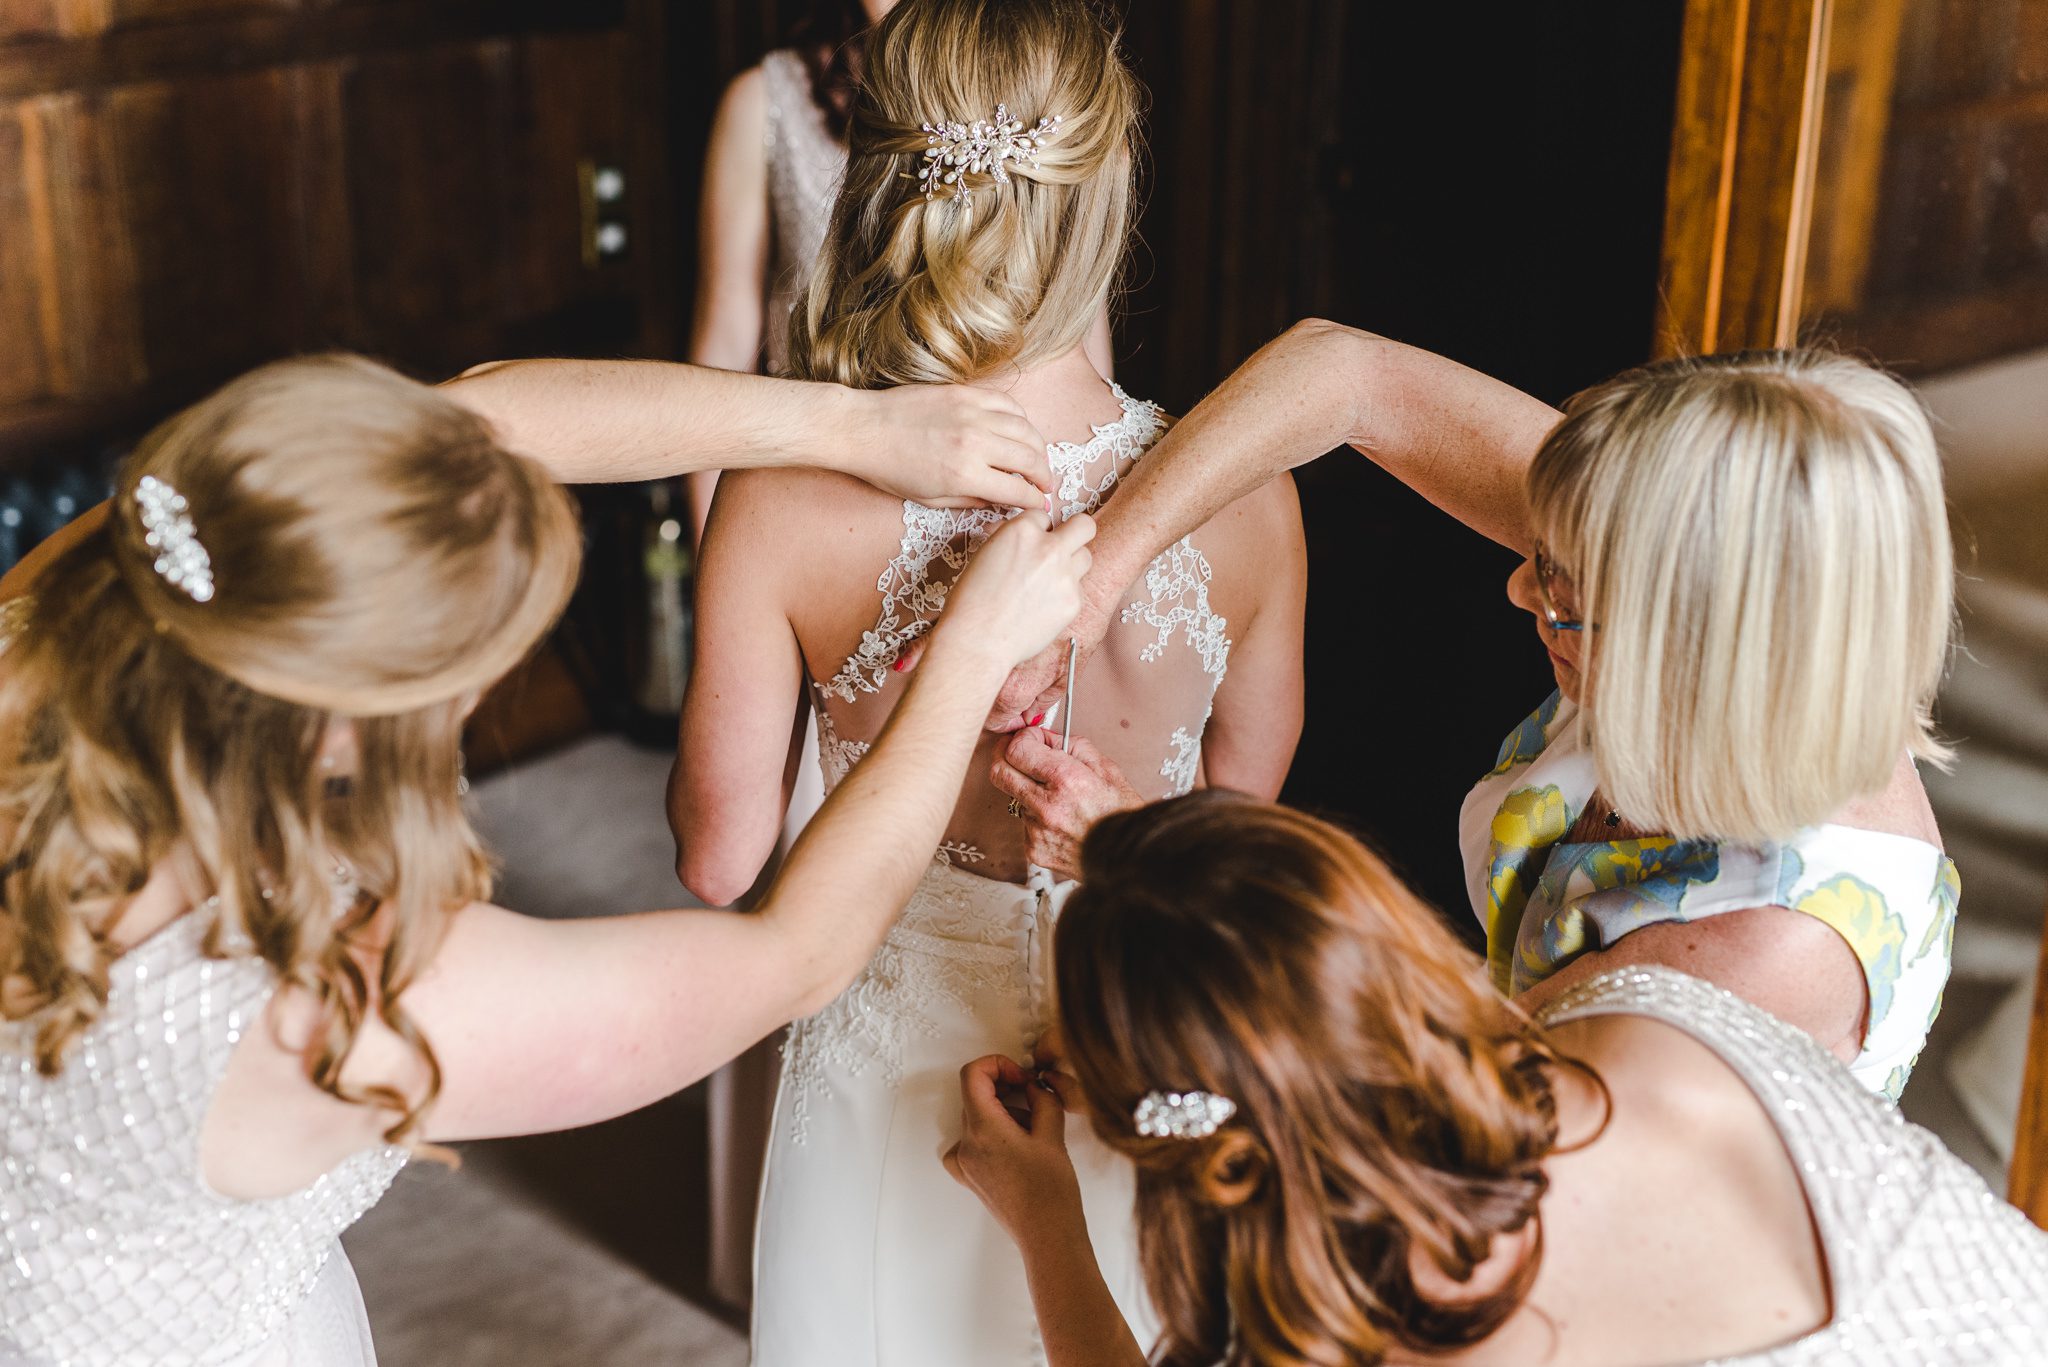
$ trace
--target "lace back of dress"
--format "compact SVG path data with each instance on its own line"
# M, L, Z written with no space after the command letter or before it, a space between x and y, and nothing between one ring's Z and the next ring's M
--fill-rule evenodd
M1224 677L1230 645L1226 622L1210 605L1210 587L1216 570L1191 536L1166 550L1124 594L1124 608L1076 680L1072 735L1091 741L1149 798L1186 793L1197 781L1202 736L1213 695ZM931 629L966 562L1007 515L986 510L950 511L905 502L900 550L878 575L879 611L849 658L813 691L819 712L821 762L828 791L859 760L882 727L904 684L891 667L907 645ZM1060 486L1056 506L1060 519L1098 510L1167 427L1157 407L1114 390L1122 412L1085 442L1056 444L1048 450ZM1007 881L1025 879L1021 830L985 774L999 739L988 738L978 752L936 859ZM1042 723L1057 744L1063 719L1054 712Z

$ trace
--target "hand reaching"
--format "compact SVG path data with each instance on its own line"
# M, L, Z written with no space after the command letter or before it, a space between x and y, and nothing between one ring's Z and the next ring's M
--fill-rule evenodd
M1080 1218L1081 1198L1078 1180L1066 1149L1064 1099L1074 1091L1072 1079L1059 1074L1032 1075L1010 1058L995 1054L967 1064L961 1071L963 1108L961 1138L942 1158L948 1173L979 1198L996 1221L1020 1244L1059 1216Z
M1082 602L1081 581L1092 561L1088 546L1096 527L1088 516L1077 516L1048 532L1037 517L1026 515L1011 520L986 542L948 593L945 610L933 634L949 648L969 647L986 650L1007 666L1034 655L1065 634Z
M1057 490L1044 441L1016 401L1008 395L974 386L908 386L866 393L863 420L847 437L848 472L886 491L932 507L965 508L992 506L1034 509L1046 506L1046 496Z
M1069 879L1078 875L1080 846L1090 827L1105 815L1143 805L1145 801L1116 766L1088 740L1076 737L1072 753L1062 753L1041 730L1025 730L1011 739L993 759L989 778L996 788L1013 798L1027 825L1027 859Z

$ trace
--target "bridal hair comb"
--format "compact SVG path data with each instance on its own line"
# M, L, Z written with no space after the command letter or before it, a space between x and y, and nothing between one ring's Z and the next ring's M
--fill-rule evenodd
M947 193L955 202L969 202L972 188L966 177L986 175L999 185L1010 182L1006 164L1012 162L1035 168L1038 149L1058 128L1060 117L1041 118L1028 132L1021 120L1010 119L1006 104L998 104L992 121L976 120L972 125L942 120L921 125L928 143L919 177L927 202Z
M195 527L187 512L187 501L172 485L147 474L139 480L134 495L145 532L144 543L156 551L152 569L196 602L205 603L215 595L210 556L197 539Z
M1227 1097L1202 1091L1164 1092L1155 1090L1147 1094L1137 1105L1133 1114L1138 1134L1143 1137L1197 1140L1210 1137L1237 1112L1237 1105Z

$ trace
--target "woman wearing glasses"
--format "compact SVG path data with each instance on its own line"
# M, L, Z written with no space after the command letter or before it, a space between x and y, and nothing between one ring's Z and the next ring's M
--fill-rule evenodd
M1810 1032L1868 1087L1896 1098L1924 1042L1947 977L1959 888L1914 766L1947 759L1929 715L1948 652L1953 571L1936 444L1918 400L1890 376L1837 356L1777 351L1671 362L1624 375L1572 399L1565 415L1446 360L1331 324L1302 324L1258 354L1169 435L1108 511L1091 581L1120 583L1128 565L1245 488L1342 441L1359 448L1454 516L1528 557L1507 585L1551 658L1559 689L1511 733L1464 805L1459 828L1473 908L1485 929L1494 984L1532 1010L1607 968L1665 964L1720 985ZM1113 767L1060 756L1025 732L996 763L994 778L1032 818L1032 858L1064 869L1092 818L1132 803ZM1015 675L999 709L1042 686L1042 664Z

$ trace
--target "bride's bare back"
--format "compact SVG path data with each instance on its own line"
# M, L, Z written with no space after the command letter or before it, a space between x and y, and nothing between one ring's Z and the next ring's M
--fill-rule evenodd
M781 828L791 721L806 694L818 710L821 759L828 788L837 784L882 731L906 680L894 667L904 647L931 628L961 567L1005 515L928 509L833 476L775 471L744 474L723 492L707 536L698 591L697 671L686 706L671 806L685 882L709 901L730 901L751 884ZM1275 796L1299 734L1301 621L1305 576L1299 514L1290 483L1283 480L1248 496L1159 557L1123 596L1124 610L1077 676L1072 723L1149 798L1175 795L1204 782ZM1041 431L1060 439L1051 450L1059 518L1097 509L1167 426L1161 411L1102 382L1077 351L1023 375L1013 390ZM936 858L992 878L1021 883L1027 874L1022 827L985 775L1002 736L990 735L971 766ZM1057 741L1064 719L1054 713L1042 723Z

